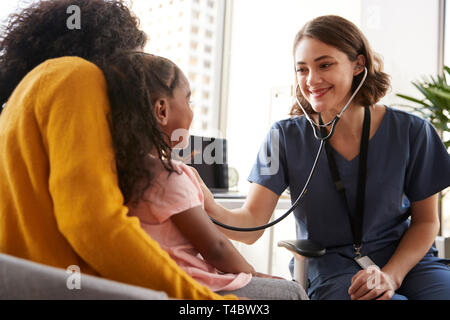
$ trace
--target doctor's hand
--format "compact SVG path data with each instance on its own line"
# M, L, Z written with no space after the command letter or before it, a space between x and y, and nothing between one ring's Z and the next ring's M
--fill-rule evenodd
M199 183L203 193L204 197L204 209L207 213L211 211L212 208L215 204L214 196L213 195L204 182L195 168L191 167L189 167L192 171L196 177Z
M374 267L367 270L361 270L352 278L352 282L348 292L352 300L371 300L375 299L380 300L387 300L391 299L397 289L398 289L396 283L388 273L384 272L377 267Z

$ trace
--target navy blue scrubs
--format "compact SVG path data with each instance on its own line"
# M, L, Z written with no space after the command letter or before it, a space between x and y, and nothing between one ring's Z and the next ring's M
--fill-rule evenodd
M369 141L363 235L362 255L367 255L381 268L387 263L410 224L410 202L422 200L450 186L450 156L433 126L427 121L409 113L386 106L386 112L376 133ZM327 252L323 257L310 259L309 276L311 284L308 293L312 299L349 299L348 290L353 276L361 269L354 260L353 242L349 214L355 215L359 155L349 161L332 148L341 179L345 187L349 210L335 187L330 172L325 151L321 155L315 175L301 204L294 212L298 227L297 239L311 239L327 247ZM309 175L319 144L315 138L311 127L305 117L295 117L277 122L273 125L262 146L248 180L266 187L280 196L289 187L293 202L298 197ZM436 250L433 246L419 264L409 272L394 298L425 299L450 299L450 274L449 261L436 258ZM427 283L427 290L422 290L422 281Z

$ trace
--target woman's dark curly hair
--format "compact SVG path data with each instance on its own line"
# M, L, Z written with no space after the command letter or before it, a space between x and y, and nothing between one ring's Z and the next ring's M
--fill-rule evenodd
M0 31L0 108L8 99L14 89L24 76L35 67L47 59L65 56L78 56L94 63L99 66L105 56L112 54L118 49L131 50L144 46L146 42L146 34L138 29L138 20L130 11L126 4L121 0L47 0L33 3L19 13L10 15ZM72 15L67 13L67 8L72 5L80 7L81 29L72 29L67 28L67 19Z
M169 136L162 131L157 121L154 108L155 102L161 98L173 98L173 92L180 84L182 72L173 62L165 58L141 52L131 51L125 51L109 56L101 66L106 79L111 109L111 133L114 146L119 185L126 203L136 204L139 200L143 198L144 192L150 185L156 173L151 169L156 167L155 162L159 161L168 172L175 172L171 162L171 149ZM149 153L156 156L150 158Z

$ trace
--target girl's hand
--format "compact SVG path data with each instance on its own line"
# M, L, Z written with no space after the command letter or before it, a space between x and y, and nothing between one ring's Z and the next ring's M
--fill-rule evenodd
M212 208L215 204L214 196L203 181L202 179L195 168L191 167L189 167L195 175L201 187L204 197L204 208L207 213L210 212Z
M381 300L387 300L391 299L398 287L395 282L389 274L380 270L379 268L375 267L366 270L361 270L352 278L352 282L348 292L352 300L370 300L374 299Z

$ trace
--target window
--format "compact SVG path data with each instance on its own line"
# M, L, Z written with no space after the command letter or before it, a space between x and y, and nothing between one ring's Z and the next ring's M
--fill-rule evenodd
M197 35L199 32L199 27L197 26L192 26L191 30L192 34L193 34Z
M193 56L191 56L189 60L190 65L194 66L194 67L196 66L198 62L198 58Z
M132 9L141 21L141 27L148 35L150 40L144 51L151 53L155 53L175 61L180 61L179 66L188 77L190 81L193 101L201 101L210 110L206 112L195 113L191 130L192 134L207 136L219 136L219 107L221 92L221 75L223 31L223 24L225 12L225 0L207 1L192 0L178 1L173 1L172 5L159 6L148 0L134 0ZM158 23L154 23L150 26L149 21L160 19ZM168 20L172 16L177 18ZM157 37L161 34L165 35ZM192 88L196 88L195 92Z
M200 12L196 10L193 11L193 16L195 19L199 19L200 17Z
M197 76L198 75L194 72L189 72L188 77L190 81L195 81Z
M191 41L191 49L196 50L198 46L198 42L196 41Z
M202 83L206 85L209 85L210 83L210 77L206 75L205 74L202 78Z

